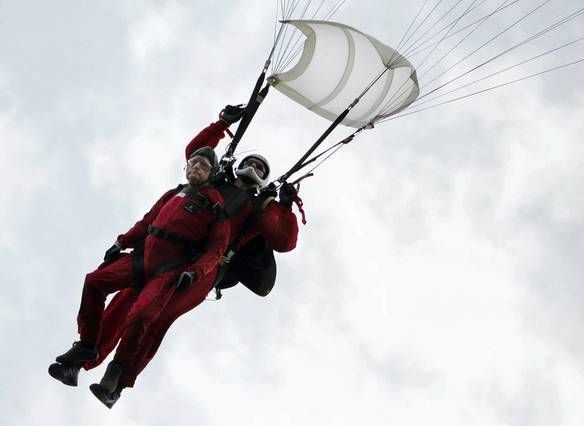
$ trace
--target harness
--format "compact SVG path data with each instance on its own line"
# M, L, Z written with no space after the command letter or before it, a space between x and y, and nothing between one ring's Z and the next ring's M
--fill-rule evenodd
M191 240L179 234L165 230L165 229L148 225L147 233L156 238L163 239L171 243L185 247L185 254L177 258L168 261L159 266L152 274L147 277L145 270L144 259L144 251L145 239L137 243L131 253L132 257L132 268L136 287L143 287L147 278L165 273L186 264L194 261L200 257L204 245L204 241L199 242ZM184 207L189 213L193 213L202 208L209 210L214 213L219 220L223 220L224 214L220 204L218 203L213 204L202 193L198 192L194 194L188 194L190 201ZM174 195L178 194L187 186L181 183L174 191Z
M191 202L183 207L190 213L194 213L200 209L206 209L210 211L220 220L225 220L225 214L224 209L219 202L213 204L209 199L199 192L192 194L188 194L189 199L190 197ZM186 185L179 185L180 189L176 192L179 193L183 190Z
M265 259L266 267L261 267L256 272L255 277L250 277L249 271L254 266L249 264L251 262L238 262L238 269L245 268L247 273L243 274L249 277L245 281L241 276L237 278L227 277L228 271L233 261L238 253L246 249L249 243L244 247L238 247L245 235L253 225L256 219L258 213L264 211L267 206L274 198L272 195L262 199L256 198L251 199L253 206L253 210L244 221L237 235L232 241L226 250L219 262L219 267L214 285L216 301L221 298L222 294L221 290L236 285L239 280L249 289L260 296L266 296L272 288L275 282L275 263L272 250L268 248L263 237L258 236L254 240L260 240L250 247L252 253L256 254ZM261 248L257 246L261 244Z

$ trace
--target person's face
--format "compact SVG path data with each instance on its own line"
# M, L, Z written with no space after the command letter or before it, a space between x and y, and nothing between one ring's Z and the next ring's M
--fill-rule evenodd
M250 159L245 160L242 165L243 168L248 167L252 167L255 171L258 176L262 179L264 179L266 175L266 168L263 162L254 158L250 158Z
M191 185L197 185L203 183L209 179L212 169L212 165L209 160L205 157L197 155L187 160L186 173L186 177L188 181Z

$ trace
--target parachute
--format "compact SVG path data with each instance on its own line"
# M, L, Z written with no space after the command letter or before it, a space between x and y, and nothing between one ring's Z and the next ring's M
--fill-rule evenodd
M332 122L353 102L364 89L364 82L371 82L380 74L380 70L386 69L379 81L370 89L343 120L341 124L357 128L368 125L378 119L391 116L407 108L419 95L419 87L414 66L397 51L374 38L349 26L331 21L294 20L284 22L297 28L306 36L301 57L295 66L286 72L269 76L267 80L274 88L305 107Z
M424 0L399 43L394 48L361 31L347 25L329 20L346 0L337 0L321 18L315 17L323 10L326 0L322 0L308 19L311 0L304 0L306 6L299 12L300 0L279 0L279 30L274 32L274 44L249 100L242 120L224 158L230 162L236 147L254 115L271 87L332 123L295 164L267 188L272 190L304 167L324 157L308 174L362 131L380 123L414 114L582 63L584 58L571 58L562 64L551 64L542 70L542 66L527 74L513 74L550 57L555 58L584 41L584 36L578 37L564 32L562 41L546 37L571 23L579 33L581 26L575 21L584 15L584 6L567 15L559 10L555 17L547 7L553 0L522 3L518 0ZM314 152L339 124L357 129L352 134L318 154ZM503 81L495 81L502 75L514 75ZM479 34L487 41L474 42ZM273 72L265 78L271 64ZM504 38L513 40L505 45ZM299 19L292 19L292 15L300 15Z

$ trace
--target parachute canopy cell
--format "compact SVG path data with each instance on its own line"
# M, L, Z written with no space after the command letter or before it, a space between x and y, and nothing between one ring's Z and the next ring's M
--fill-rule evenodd
M418 96L419 88L415 69L410 62L395 50L372 37L346 25L330 21L300 20L285 21L299 29L306 37L301 55L297 63L288 71L271 75L267 80L271 85L284 94L319 115L331 121L335 120L372 82L376 81L351 110L342 123L347 126L359 128L372 124L381 119L396 114L409 106Z

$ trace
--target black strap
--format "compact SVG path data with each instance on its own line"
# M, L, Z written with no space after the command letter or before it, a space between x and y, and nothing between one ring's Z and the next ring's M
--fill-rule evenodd
M232 217L241 211L246 205L246 204L252 200L251 195L247 192L224 180L223 181L217 182L215 187L221 194L224 200L224 208L223 210L226 217Z
M206 209L210 211L215 215L218 220L224 220L226 217L225 211L219 202L213 203L205 196L199 192L193 193L189 193L187 194L191 200L198 208L202 208Z
M135 244L134 248L131 254L132 258L132 270L134 278L134 286L141 288L144 286L146 279L145 269L144 262L144 247L145 241L143 240Z
M197 246L199 243L172 232L167 231L161 228L155 227L149 224L148 229L148 234L153 236L157 238L166 240L174 244L182 245L188 248Z
M262 90L261 87L265 77L266 71L264 70L259 76L253 91L250 97L242 118L239 124L236 132L230 144L224 157L232 157L238 144L253 118L263 100L267 95L270 86L267 83Z
M200 249L190 250L187 254L178 258L170 260L166 262L160 266L154 271L153 276L159 275L172 270L189 263L193 262L200 257L201 253Z
M353 106L353 104L340 114L331 124L326 130L317 140L297 162L283 175L277 180L284 183L288 178L302 167L304 162L322 143L339 124L343 121L350 111Z
M201 244L192 242L187 247L188 252L184 255L166 262L161 265L151 274L147 275L145 271L144 258L144 240L143 240L137 244L131 254L132 258L132 269L134 277L134 282L135 286L141 288L144 286L147 279L153 276L159 275L172 270L189 263L193 262L201 256ZM153 228L162 231L160 228Z

